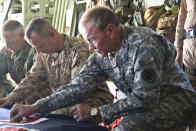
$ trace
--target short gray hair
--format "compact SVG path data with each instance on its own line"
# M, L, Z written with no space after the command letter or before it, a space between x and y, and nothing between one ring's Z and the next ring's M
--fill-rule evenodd
M24 30L23 25L19 22L15 20L7 20L2 26L1 31L2 29L2 33L4 33L8 31L15 31L20 29L20 30L24 32Z
M119 19L115 13L110 9L106 7L101 6L97 6L95 7L94 7L86 11L82 17L80 22L79 26L83 26L90 23L94 25L95 25L95 27L102 31L105 29L108 24L112 24L116 27L118 27L119 23Z

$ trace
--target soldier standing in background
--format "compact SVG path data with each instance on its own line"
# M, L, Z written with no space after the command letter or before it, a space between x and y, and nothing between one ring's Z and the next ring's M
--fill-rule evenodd
M9 73L11 77L17 85L25 76L25 73L29 71L31 68L33 64L34 60L34 56L36 55L36 51L25 41L24 36L24 30L22 24L17 21L13 20L9 20L3 24L2 29L2 39L3 41L6 45L0 52L0 97L4 97L10 93L14 88L15 85L9 80L7 79L6 75ZM51 91L47 89L49 88L44 89L44 87L38 92L33 93L32 92L31 97L26 98L26 100L21 100L23 101L27 104L33 103L39 99L46 96L50 94Z
M185 73L187 74L194 89L196 89L196 38L196 19L195 21L196 13L196 1L194 0L182 0L181 3L180 11L179 12L177 25L176 30L175 43L174 43L177 49L177 55L176 59L179 65L184 68Z
M36 91L42 89L43 85L48 85L54 92L58 92L58 88L63 85L68 84L79 72L82 67L86 61L91 52L88 50L88 46L85 41L75 38L73 38L63 34L59 34L52 26L49 22L42 18L38 18L31 21L27 28L25 36L27 40L38 53L34 64L30 72L17 86L6 98L0 100L0 105L9 105L18 100L26 98L29 94ZM86 95L85 99L76 101L77 102L70 103L69 107L55 111L55 113L61 113L70 115L69 111L71 107L78 112L76 116L74 114L75 118L80 117L80 114L85 115L89 113L90 107L101 106L101 105L113 103L113 96L110 92L106 84L104 83L95 90L89 95ZM70 90L75 90L74 88Z
M89 58L85 65L77 76L68 84L58 89L58 91L47 97L39 100L35 104L27 106L16 104L15 105L10 112L10 118L12 122L19 120L24 116L28 116L35 112L39 112L44 114L62 107L66 107L71 103L81 99L94 90L98 88L96 86L102 83L110 77L112 80L119 89L126 94L127 98L119 100L115 103L104 105L99 107L95 107L93 113L94 117L101 117L105 122L107 124L111 123L114 119L125 116L115 129L117 131L147 131L165 130L187 124L192 117L195 117L195 112L196 94L185 74L176 62L175 60L176 52L174 45L167 41L165 37L159 35L150 29L143 27L128 27L120 25L118 18L110 9L103 7L94 7L85 12L80 21L79 28L84 37L88 42L90 50L95 51ZM87 116L77 118L77 111L72 111L76 116L76 120L81 121Z

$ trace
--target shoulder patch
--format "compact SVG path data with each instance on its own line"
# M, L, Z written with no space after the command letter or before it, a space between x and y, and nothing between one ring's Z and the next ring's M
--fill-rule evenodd
M153 69L149 68L142 71L142 79L147 82L149 83L153 83L154 82L156 78L154 77L156 77L155 72Z

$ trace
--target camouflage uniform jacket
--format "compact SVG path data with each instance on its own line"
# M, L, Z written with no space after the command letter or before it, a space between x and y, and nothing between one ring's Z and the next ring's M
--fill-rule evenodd
M16 100L21 99L27 96L28 96L28 94L37 90L39 90L47 85L48 86L54 91L55 91L61 86L69 83L80 70L88 58L89 54L90 56L90 51L88 50L88 46L85 42L85 41L74 38L64 35L65 38L64 47L59 53L50 53L52 54L41 53L37 54L37 56L34 64L32 68L25 78L23 79L21 83L19 83L16 89L12 91L12 93L7 97L10 97ZM85 103L89 103L92 105L97 105L99 106L108 103L112 103L113 101L113 97L108 88L105 84L104 86L97 88L96 92L92 93L90 97L85 99Z
M123 37L121 42L121 46L114 59L108 55L102 58L95 53L91 55L85 65L80 72L80 74L67 85L63 86L55 93L47 97L36 102L39 105L41 113L46 113L50 111L50 110L54 110L63 106L66 106L75 101L84 97L86 93L95 90L97 85L109 78L113 79L112 80L119 89L126 94L127 98L119 100L115 103L104 105L99 107L101 116L104 121L109 123L111 120L131 112L139 111L141 108L141 112L145 107L152 107L159 102L160 89L166 87L171 87L175 86L186 91L194 91L189 82L187 77L175 61L176 53L175 47L164 38L164 37L157 34L150 29L142 27L123 27Z
M25 77L25 73L30 70L33 64L34 59L33 59L36 53L36 51L27 43L24 49L18 53L16 54L14 54L9 51L4 47L0 52L0 61L1 59L0 66L0 81L2 81L7 73L10 73L11 78L17 83L18 83Z

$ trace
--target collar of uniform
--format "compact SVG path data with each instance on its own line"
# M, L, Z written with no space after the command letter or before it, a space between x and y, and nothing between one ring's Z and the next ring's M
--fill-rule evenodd
M121 65L122 64L126 62L127 61L128 53L128 45L127 40L129 36L129 30L128 32L129 29L128 28L130 27L122 26L122 34L121 45L119 49L118 50L115 55L116 61L117 63Z
M64 35L64 46L60 52L51 54L53 55L52 67L53 66L54 66L58 64L63 62L63 59L59 58L62 56L62 52L66 51L65 50L65 48L69 49L68 45L69 47L69 44L67 40L67 35L66 34L62 34Z
M54 61L57 59L60 53L54 53L53 56Z
M63 50L61 52L57 53L53 53L52 56L52 61L51 65L54 66L59 64L63 62L63 60L61 58Z
M108 53L109 58L115 58L117 53L117 51L113 52Z

